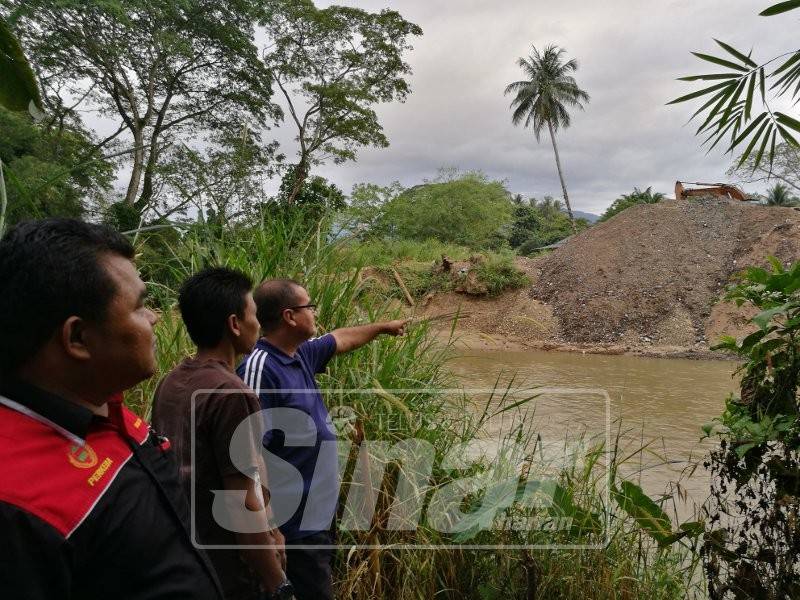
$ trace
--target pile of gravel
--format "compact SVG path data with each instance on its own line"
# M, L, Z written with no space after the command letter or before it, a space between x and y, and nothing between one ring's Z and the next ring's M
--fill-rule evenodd
M800 213L792 209L758 206L710 198L635 206L577 235L538 263L542 273L531 290L532 297L551 305L565 341L586 343L653 343L682 345L705 344L708 319L712 308L735 273L750 265L766 266L766 256L772 254L786 262L800 259Z

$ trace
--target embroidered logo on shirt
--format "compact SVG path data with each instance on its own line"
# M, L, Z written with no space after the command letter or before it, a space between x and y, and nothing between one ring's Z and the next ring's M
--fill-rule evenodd
M106 457L101 464L95 471L87 480L87 482L90 486L94 486L106 473L113 463L112 459Z
M72 465L79 468L86 469L94 467L98 461L96 454L89 444L82 445L84 446L72 445L67 454L69 460Z

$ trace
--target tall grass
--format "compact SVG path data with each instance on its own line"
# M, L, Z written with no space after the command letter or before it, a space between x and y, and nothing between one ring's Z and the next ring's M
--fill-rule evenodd
M378 482L378 505L368 531L341 532L339 540L351 549L337 553L335 579L338 597L359 599L502 598L685 598L697 592L692 581L696 565L678 548L657 549L632 519L608 503L601 489L606 472L616 473L617 449L593 442L580 466L564 468L557 476L562 495L556 508L577 515L577 526L555 534L557 543L594 542L604 539L596 523L609 523L609 543L604 550L534 550L398 549L399 545L452 545L457 542L488 544L525 544L541 542L541 531L477 531L472 535L441 534L425 519L412 531L391 531L385 528L393 478L405 465L392 463L386 481ZM224 265L240 269L259 281L268 277L294 277L303 283L319 308L318 322L322 331L397 316L390 303L374 293L366 294L352 255L357 250L328 240L323 222L310 229L304 219L264 219L254 227L231 227L220 232L197 227L163 245L157 255L140 246L143 273L154 275L148 283L162 316L158 328L158 374L129 393L126 401L142 415L148 415L156 381L193 350L175 308L176 289L184 278L208 265ZM328 406L347 405L355 415L354 437L391 442L412 438L430 442L437 458L428 488L434 489L464 475L441 467L438 459L479 436L493 413L522 411L525 402L535 402L534 393L521 401L500 385L481 407L463 393L444 395L437 392L455 385L446 365L451 349L436 340L422 321L401 338L383 337L357 351L335 358L320 380ZM500 452L497 459L477 459L469 472L477 477L499 467L513 472L519 461ZM499 444L515 441L531 442L532 424L523 420ZM468 495L467 505L479 515L487 491ZM552 518L552 509L545 509L540 518ZM508 520L515 515L506 511L499 518ZM152 243L142 237L138 244Z

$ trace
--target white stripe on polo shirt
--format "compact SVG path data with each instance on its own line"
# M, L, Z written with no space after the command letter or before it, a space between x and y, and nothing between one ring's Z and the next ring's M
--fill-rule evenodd
M249 356L246 360L243 381L252 389L254 389L257 376L260 380L260 370L263 366L263 362L262 358L267 354L264 350L256 349Z
M263 368L265 363L268 356L268 354L265 350L258 363L257 370L256 368L253 380L253 385L250 387L255 391L256 395L260 396L261 390L261 383L263 379Z

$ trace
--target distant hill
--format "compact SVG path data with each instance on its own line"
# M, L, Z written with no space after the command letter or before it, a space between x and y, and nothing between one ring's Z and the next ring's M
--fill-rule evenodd
M600 217L599 215L578 210L573 210L573 214L575 218L582 218L587 220L591 223L595 223Z

